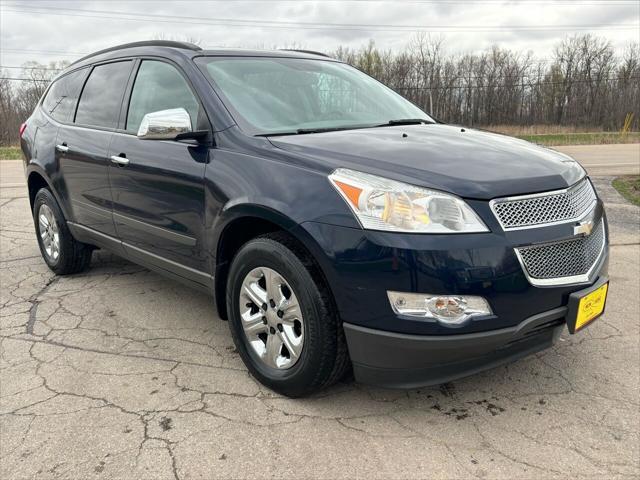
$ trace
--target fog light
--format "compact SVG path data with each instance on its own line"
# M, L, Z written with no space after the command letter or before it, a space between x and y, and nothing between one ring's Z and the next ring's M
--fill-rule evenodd
M395 313L406 316L424 318L433 318L444 324L460 324L472 317L479 316L491 315L492 311L488 303L484 298L476 296L444 295L405 293L388 291L388 298Z

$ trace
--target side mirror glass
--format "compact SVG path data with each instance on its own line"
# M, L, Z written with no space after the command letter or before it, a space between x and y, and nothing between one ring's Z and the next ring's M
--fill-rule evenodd
M136 136L141 139L158 140L174 140L187 137L192 131L190 114L183 108L171 109L153 112L145 114L141 122Z

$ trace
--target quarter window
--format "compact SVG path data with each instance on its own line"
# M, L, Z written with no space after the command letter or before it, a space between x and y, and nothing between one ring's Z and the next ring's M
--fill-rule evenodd
M96 66L91 73L82 92L76 114L75 123L79 124L110 128L116 128L123 96L129 76L132 63L131 61L125 61Z
M63 122L71 120L75 109L86 73L86 69L81 69L70 73L60 78L53 83L43 101L42 106L46 111L50 115L57 120Z
M175 108L184 108L191 116L192 129L196 130L200 106L198 101L184 78L177 69L168 63L150 60L145 60L141 64L137 74L131 97L127 118L126 130L135 134L145 114Z

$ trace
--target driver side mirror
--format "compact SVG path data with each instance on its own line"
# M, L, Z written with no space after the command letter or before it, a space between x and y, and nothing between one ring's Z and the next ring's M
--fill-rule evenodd
M145 114L140 124L137 134L137 138L148 140L178 140L192 138L198 139L206 136L210 132L206 131L193 131L191 125L191 119L189 113L183 108L177 108L173 109L163 110Z

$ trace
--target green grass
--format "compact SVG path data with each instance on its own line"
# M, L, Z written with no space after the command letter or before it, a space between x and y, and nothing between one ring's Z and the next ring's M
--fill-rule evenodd
M517 135L518 138L546 146L569 145L587 145L608 144L631 143L640 143L640 132L635 132L624 134L613 132L596 132L594 133L563 133L541 134Z
M0 160L11 160L22 159L22 155L21 151L19 147L0 147Z
M632 175L617 178L612 182L615 189L627 200L637 206L640 206L640 175Z

